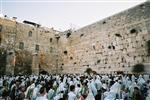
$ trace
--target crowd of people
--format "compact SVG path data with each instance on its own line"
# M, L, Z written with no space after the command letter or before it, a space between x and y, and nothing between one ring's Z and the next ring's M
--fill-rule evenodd
M112 74L106 75L98 75L100 74L95 75L79 74L56 74L52 75L41 75L37 76L33 75L27 76L23 75L17 76L7 76L5 75L0 77L0 100L150 100L150 76L148 75L129 75L125 74L119 75L110 75Z

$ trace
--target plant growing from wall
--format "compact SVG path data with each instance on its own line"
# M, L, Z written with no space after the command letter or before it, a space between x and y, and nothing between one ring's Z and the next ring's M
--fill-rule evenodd
M144 72L144 68L145 66L144 65L140 63L141 64L138 64L134 65L132 71L134 73L138 73L136 74Z
M87 68L85 71L85 73L89 74L93 71L92 70L91 68Z

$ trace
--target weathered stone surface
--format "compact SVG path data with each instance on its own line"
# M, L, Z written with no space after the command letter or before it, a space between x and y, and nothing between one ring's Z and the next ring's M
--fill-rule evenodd
M69 55L60 54L62 58L61 63L65 63L64 64L63 66L65 70L62 70L66 73L70 72L71 72L71 74L73 69L73 73L78 73L82 72L86 70L86 68L90 67L98 72L103 72L110 73L114 71L131 71L131 66L140 63L148 65L150 64L149 58L150 58L148 55L147 57L146 43L150 38L149 30L150 28L150 2L147 2L142 4L128 10L122 12L113 16L111 16L105 19L82 28L72 33L70 37L69 38L63 37L60 40L62 44L59 47L62 51L67 48L68 54ZM73 56L74 59L72 60L69 59L70 56ZM96 62L99 60L99 63ZM76 64L73 63L76 62Z

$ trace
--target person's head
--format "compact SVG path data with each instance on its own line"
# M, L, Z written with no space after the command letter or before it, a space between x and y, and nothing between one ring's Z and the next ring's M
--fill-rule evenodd
M24 85L21 85L20 90L23 92L25 92L26 89Z
M134 92L139 92L139 88L138 87L134 87Z
M2 97L7 97L8 95L8 91L7 91L4 89L2 93Z
M42 86L39 91L41 95L44 95L46 92L46 88L43 86Z
M78 87L80 87L80 84L77 84Z
M20 87L18 86L21 84L21 80L16 80L16 86Z
M73 85L70 86L70 91L74 91L75 90L75 86Z

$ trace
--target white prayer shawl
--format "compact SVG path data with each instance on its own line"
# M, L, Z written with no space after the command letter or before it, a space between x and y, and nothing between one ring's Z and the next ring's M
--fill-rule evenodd
M59 91L64 91L65 90L64 87L64 83L62 83L64 82L60 83L59 87Z
M97 89L96 89L94 81L92 81L89 87L91 90L94 96L98 95L97 94Z
M148 79L149 81L149 75L143 75L144 80L147 82Z
M35 88L35 84L34 83L30 85L27 89L25 93L25 96L26 98L29 91L29 89L31 89Z
M52 89L51 88L48 92L48 100L51 100L53 98L54 94L55 91Z
M0 87L4 86L3 85L3 81L4 80L0 79Z
M33 95L32 93L33 96L31 97L36 98L39 91L39 88L37 87L36 86L33 90Z
M65 84L67 79L66 75L63 80L64 85Z
M100 80L98 79L96 79L95 82L97 90L100 90L102 86L102 84Z
M108 88L107 84L105 83L103 83L102 86L106 91Z
M40 96L35 99L37 100L49 100L44 96Z
M134 89L134 87L138 87L136 83L137 82L134 82L130 85L132 86L129 86L130 93L129 96L131 97L133 93Z
M150 100L150 88L148 91L148 97L147 95L146 100Z
M121 85L117 82L115 82L110 89L110 92L117 93L115 94L120 94L121 89Z
M76 98L76 97L75 93L71 91L71 92L68 93L68 100L75 100Z
M138 84L141 85L145 83L145 81L141 76L138 80Z
M132 82L135 82L135 76L133 74L131 77Z
M95 100L94 96L93 95L92 91L89 87L89 91L88 95L85 100Z
M76 86L75 91L76 96L79 96L77 97L81 96L81 87L77 87Z
M69 86L74 85L74 83L75 82L71 81L69 82Z
M115 100L116 96L116 93L112 92L107 93L109 94L103 99L106 100Z

